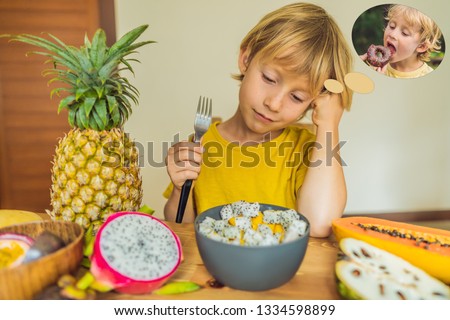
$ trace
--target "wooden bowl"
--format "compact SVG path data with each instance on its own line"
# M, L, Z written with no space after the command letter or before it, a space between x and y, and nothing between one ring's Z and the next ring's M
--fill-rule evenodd
M6 268L0 269L0 299L31 299L46 287L56 282L61 275L75 271L79 265L83 257L83 242L84 230L77 224L72 222L56 221L43 221L39 222L33 222L0 228L0 234L6 232L20 233L35 238L42 232L47 230L60 237L67 245L53 253L31 262L11 268Z

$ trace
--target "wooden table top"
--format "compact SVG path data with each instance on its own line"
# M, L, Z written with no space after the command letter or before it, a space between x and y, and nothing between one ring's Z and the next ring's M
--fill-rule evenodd
M237 290L226 287L218 288L212 288L207 283L212 277L205 268L197 248L193 223L178 224L166 222L180 238L183 250L184 259L177 271L169 281L175 280L192 281L204 286L199 291L181 294L160 296L155 294L137 295L128 295L111 292L99 294L97 299L125 299L129 300L136 299L155 299L166 300L171 299L184 300L212 300L216 299L223 300L284 300L305 299L309 300L324 299L339 299L336 287L334 270L338 249L337 244L332 237L323 239L315 238L310 238L306 254L302 263L294 278L284 285L272 290L254 292Z

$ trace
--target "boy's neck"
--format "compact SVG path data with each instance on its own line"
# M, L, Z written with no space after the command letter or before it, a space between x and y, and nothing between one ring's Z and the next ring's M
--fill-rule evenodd
M396 70L402 72L411 72L416 70L420 68L425 63L421 60L417 58L419 57L415 56L412 56L408 58L394 63L390 62L391 67Z

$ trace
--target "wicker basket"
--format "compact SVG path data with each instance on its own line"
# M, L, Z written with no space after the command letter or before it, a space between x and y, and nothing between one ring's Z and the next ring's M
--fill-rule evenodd
M83 257L83 237L84 233L81 227L77 223L58 221L42 221L40 222L33 222L5 227L0 229L0 233L10 232L22 234L35 238L42 232L46 230L60 237L66 244L64 247L51 254L34 261L11 268L6 268L0 269L0 299L31 299L46 287L56 282L61 275L73 272L77 269Z

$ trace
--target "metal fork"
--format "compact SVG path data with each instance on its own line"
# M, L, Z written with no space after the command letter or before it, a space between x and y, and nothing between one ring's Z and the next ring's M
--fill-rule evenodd
M212 99L200 96L196 113L194 124L194 142L200 142L202 137L208 129L211 123L212 111ZM183 219L184 214L190 191L192 184L192 180L186 180L182 188L176 218L176 223L181 223Z

